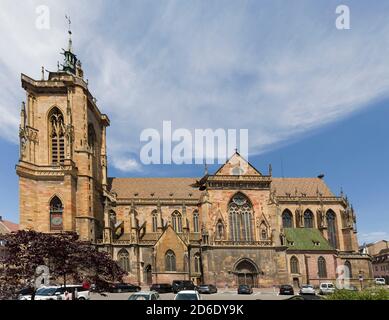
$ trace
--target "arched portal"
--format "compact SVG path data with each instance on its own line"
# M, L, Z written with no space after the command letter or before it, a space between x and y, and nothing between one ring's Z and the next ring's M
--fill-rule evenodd
M236 277L236 281L238 285L249 285L253 287L257 287L258 285L258 274L259 274L257 265L252 261L248 259L242 259L235 265L234 269L234 273Z

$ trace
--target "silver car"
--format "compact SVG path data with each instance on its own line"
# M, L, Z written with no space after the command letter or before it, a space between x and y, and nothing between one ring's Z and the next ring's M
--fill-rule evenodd
M158 293L154 291L147 292L141 291L133 294L127 299L130 300L160 300L160 297Z
M300 295L316 295L316 292L313 286L311 285L302 285L302 287L300 289Z

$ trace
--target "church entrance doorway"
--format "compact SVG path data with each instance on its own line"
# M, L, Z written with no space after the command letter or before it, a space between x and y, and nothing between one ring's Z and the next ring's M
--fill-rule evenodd
M250 260L246 259L241 259L236 265L234 271L235 276L237 281L236 281L238 285L248 285L252 287L258 287L258 273L259 275L258 269L255 263Z

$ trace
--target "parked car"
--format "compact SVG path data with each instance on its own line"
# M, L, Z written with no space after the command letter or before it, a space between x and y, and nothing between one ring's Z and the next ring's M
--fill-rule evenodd
M174 300L201 300L201 297L199 293L195 290L183 290L179 292L178 292L175 297Z
M281 285L279 290L279 294L282 295L294 295L294 290L292 286L290 285Z
M113 293L132 292L139 292L141 289L141 287L137 286L138 285L119 283L115 283L117 284L113 284L109 289L109 292Z
M203 284L205 285L200 285L198 288L198 292L202 294L211 294L216 293L218 292L217 287L211 284Z
M160 300L160 297L158 293L154 291L147 292L139 291L141 292L137 292L131 295L128 300Z
M386 282L385 278L375 278L375 279L374 281L376 285L385 285L386 283Z
M193 282L188 280L174 280L172 283L173 292L176 293L183 290L195 290L197 289Z
M71 294L73 300L90 300L90 293L89 289L84 289L83 285L67 285L65 286L49 286L40 288L36 291L35 295L34 300L66 300L66 293ZM19 300L32 300L32 294L28 295L23 295L19 297Z
M252 294L253 292L253 290L251 286L247 285L239 285L237 292L239 294Z
M335 286L331 283L320 283L319 290L320 294L322 295L331 294L335 292Z
M170 284L163 283L161 284L152 284L150 288L150 291L154 291L158 293L169 293L173 292L172 285Z
M316 293L316 292L313 286L311 285L302 285L300 289L300 295L315 295Z

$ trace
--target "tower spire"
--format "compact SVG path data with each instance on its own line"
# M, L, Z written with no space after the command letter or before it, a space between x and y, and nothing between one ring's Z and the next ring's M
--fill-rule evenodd
M77 63L78 61L76 55L71 51L73 50L72 39L71 22L70 18L66 15L65 17L67 21L69 26L68 29L69 39L68 44L68 48L65 50L64 48L62 53L64 56L64 62L62 66L62 71L70 73L74 75L76 75L76 69Z

